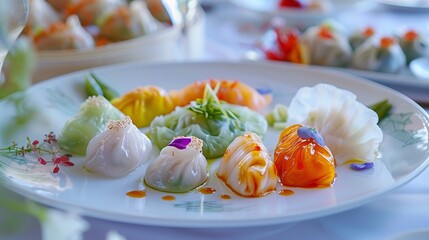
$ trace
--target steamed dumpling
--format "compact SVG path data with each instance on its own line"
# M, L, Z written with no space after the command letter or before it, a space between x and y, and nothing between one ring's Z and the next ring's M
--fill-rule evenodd
M103 38L106 38L112 41L121 41L145 35L155 31L158 29L158 23L148 10L145 1L133 1L127 6L121 6L112 11L105 14L98 23L100 31L99 36Z
M408 64L413 60L417 58L422 57L429 56L429 44L428 42L421 34L414 30L409 30L405 32L399 37L399 43L403 51L406 56L407 64Z
M44 0L30 0L30 8L29 17L24 31L27 35L31 36L39 31L48 28L52 24L60 21L60 17L54 9Z
M157 117L151 122L148 134L154 144L161 148L165 147L174 137L181 136L194 136L199 138L204 141L203 152L206 158L216 158L222 156L229 144L238 136L248 131L253 132L262 137L265 135L268 125L264 117L258 113L246 107L234 105L219 101L212 89L207 84L203 99L198 99L187 106L182 108L178 106L172 113Z
M159 156L152 162L150 164L146 170L145 177L145 183L151 187L166 192L187 192L200 186L206 182L208 178L207 161L202 152L203 141L195 137L191 136L192 137L178 137L172 140L170 144L162 149Z
M89 142L86 153L84 168L89 171L98 174L102 176L115 178L124 176L131 172L143 163L148 161L152 150L152 144L146 135L139 131L137 127L133 125L131 120L128 116L121 120L110 120L108 123L105 131L97 135Z
M368 40L359 47L356 50L353 56L351 67L357 69L373 71L388 73L396 73L402 70L406 65L406 58L402 50L397 42L394 38L388 37L383 37L379 39L377 38L372 38Z
M68 5L68 6L65 12L66 16L74 15L78 16L83 26L96 25L97 21L102 17L104 13L111 11L117 8L126 4L125 0L78 0Z
M367 40L373 36L374 36L375 32L375 29L372 27L368 26L368 27L361 29L358 30L353 33L349 36L349 42L353 50L354 49L355 49L361 45Z
M274 153L274 161L280 181L284 186L309 188L320 187L328 187L332 185L336 177L335 162L333 155L318 132L314 129L303 126L300 124L295 124L282 131Z
M81 155L85 155L88 144L93 137L104 131L106 125L109 120L119 120L124 118L125 116L118 110L107 100L101 96L97 96L95 97L90 97L80 106L80 110L78 114L66 122L60 134L58 143L60 148L67 152Z
M378 155L378 148L383 136L381 129L378 125L378 117L375 112L356 100L356 95L350 92L328 84L318 84L313 87L304 87L299 90L290 102L288 114L289 116L288 125L299 123L316 129L325 140L326 144L333 154L339 166L350 160L359 160L369 162L374 161Z
M113 99L111 102L113 105L125 114L131 117L134 124L139 128L145 127L149 125L156 116L167 114L173 111L175 107L172 101L165 90L155 86L148 86L144 87L139 87L133 90L118 98Z
M259 197L267 194L276 189L277 179L277 175L276 170L269 153L259 136L254 133L248 132L243 135L236 138L234 140L227 148L217 171L217 175L231 190L240 195L246 197Z
M80 25L79 19L75 16L71 16L67 18L67 19L65 24L61 22L54 23L35 36L34 42L37 49L42 50L65 50L70 49L83 50L90 49L94 48L95 44L93 37Z
M67 9L68 6L74 2L80 1L78 0L46 0L50 5L54 7L57 11L62 12Z
M307 47L309 54L310 64L315 65L334 66L339 67L343 67L349 64L352 55L352 50L346 37L339 32L341 31L336 31L330 27L326 25L321 25L307 29L302 36L302 43Z

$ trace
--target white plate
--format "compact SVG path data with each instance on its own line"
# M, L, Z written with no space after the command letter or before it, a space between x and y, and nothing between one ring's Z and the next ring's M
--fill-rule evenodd
M376 0L376 2L385 6L390 7L397 9L404 10L429 10L429 1L427 0L405 0L407 1L401 0Z
M95 73L111 86L124 93L138 86L153 84L169 89L178 89L197 80L212 78L227 79L237 79L257 88L273 89L274 103L288 104L291 98L300 87L314 85L322 81L354 92L362 103L368 105L387 98L394 105L394 113L382 125L384 139L380 147L382 158L375 163L375 168L368 171L356 172L343 165L337 168L337 179L332 188L312 189L289 188L296 194L286 197L274 192L262 198L242 198L228 190L214 174L218 162L211 164L211 175L206 187L213 187L218 191L214 194L204 195L197 191L184 194L168 194L148 189L146 198L132 198L125 196L128 191L146 188L142 182L145 165L123 178L112 180L98 178L82 170L82 158L72 157L72 161L77 164L73 167L62 167L60 174L51 174L52 165L44 167L39 164L30 164L19 159L0 158L0 177L2 184L13 191L47 205L69 210L73 210L84 215L120 222L162 226L191 227L240 227L292 222L333 214L362 205L408 182L425 169L429 162L428 140L429 118L426 112L415 103L401 94L382 86L351 76L330 71L316 70L310 67L289 66L273 63L240 63L226 62L222 63L179 63L146 65L139 63L107 67L96 69ZM85 98L83 85L85 72L78 72L37 84L23 95L13 95L5 101L0 102L2 113L0 120L0 146L8 146L13 140L25 145L26 137L41 139L49 131L60 132L63 125L76 111ZM270 151L273 150L280 132L270 129L264 141ZM162 196L171 195L176 197L176 201L163 201ZM221 193L232 196L232 200L224 200L220 198Z
M332 4L331 8L325 10L313 9L306 10L304 9L282 8L278 7L279 0L231 0L231 2L242 8L250 10L254 12L263 14L267 15L271 17L281 17L287 20L288 24L295 25L301 27L306 27L314 25L327 18L333 17L335 15L343 11L348 10L355 8L357 3L361 1L357 0L331 0Z

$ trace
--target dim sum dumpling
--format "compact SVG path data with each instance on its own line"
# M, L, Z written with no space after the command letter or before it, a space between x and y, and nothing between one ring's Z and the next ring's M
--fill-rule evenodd
M108 123L105 131L97 135L89 142L86 153L84 168L90 172L98 174L102 176L115 178L124 176L131 172L145 162L149 160L152 148L152 144L146 135L141 132L135 125L133 125L131 120L128 116L121 120L110 120Z
M80 106L80 110L78 114L66 122L59 137L58 142L60 148L67 152L81 155L85 155L88 144L93 137L104 131L106 125L109 120L119 120L124 118L125 116L108 101L103 96L98 96L94 97L90 97Z
M37 49L42 50L63 50L70 49L83 50L90 49L94 48L95 44L93 37L80 25L79 19L75 16L71 16L67 18L66 23L58 22L51 25L35 36L34 42Z
M240 195L246 197L259 197L267 194L276 189L277 179L277 173L274 164L271 160L270 154L263 143L260 137L254 133L248 132L243 135L236 138L234 140L228 147L222 159L216 174L231 190Z
M145 87L139 87L132 91L126 94L121 97L113 99L111 102L115 107L121 111L126 115L130 116L134 124L139 128L145 127L149 125L153 119L157 116L167 114L173 111L175 106L174 106L172 101L169 97L165 90L155 86L147 86Z
M302 43L307 47L309 54L310 64L315 65L334 66L339 67L343 67L349 64L352 56L352 50L350 45L346 37L339 32L326 25L321 25L312 27L306 30L302 36Z
M325 140L326 144L333 154L339 166L350 160L359 160L369 162L374 161L378 155L378 147L383 138L383 134L378 124L378 115L372 110L356 100L356 95L350 92L328 84L318 84L313 87L304 87L298 90L298 91L291 101L288 111L289 118L288 125L299 123L316 129Z
M56 11L44 0L30 0L30 11L28 20L24 31L27 35L31 36L39 31L48 28L52 24L60 21L60 17Z
M127 6L121 6L117 8L111 12L106 13L97 24L100 30L99 36L108 39L112 41L121 41L145 35L155 31L158 29L158 24L157 20L153 17L147 8L145 1L133 1Z
M97 20L102 17L104 13L111 11L117 8L126 4L125 0L78 0L68 5L68 6L65 12L65 16L76 15L78 16L83 26L96 25Z
M399 37L399 43L403 51L406 56L407 64L408 64L413 60L420 57L425 57L429 56L429 44L427 40L418 32L414 30L411 29L406 31Z
M299 124L295 124L282 131L274 153L274 163L278 172L277 173L282 184L286 186L307 188L322 187L328 187L332 185L336 176L335 166L336 164L333 155L318 132L315 129L306 127Z
M151 162L146 170L145 177L145 183L151 187L166 192L187 192L200 186L206 182L208 178L207 161L202 152L203 141L195 137L181 137L183 136L173 139L170 144L162 149L159 156L155 160Z
M402 70L406 65L406 58L401 48L397 42L394 38L389 37L375 38L376 37L369 39L359 47L356 50L353 56L352 63L352 68L364 70L381 72L388 73L396 73Z

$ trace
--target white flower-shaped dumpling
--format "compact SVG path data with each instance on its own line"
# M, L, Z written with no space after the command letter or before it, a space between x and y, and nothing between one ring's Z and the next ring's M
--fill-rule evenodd
M236 138L234 140L228 147L222 159L216 174L231 190L240 195L246 197L260 197L276 189L277 179L277 172L269 154L260 137L254 133L248 132L243 135Z
M373 161L377 157L379 143L382 141L383 135L378 123L378 117L375 112L356 100L356 96L350 92L328 84L318 84L313 87L304 87L299 90L291 101L288 113L289 114L288 125L299 123L315 128L323 137L327 145L333 154L336 161L339 166L349 160L361 160L369 162Z
M202 153L203 141L196 137L190 136L192 137L179 137L175 138L165 147L161 150L160 155L147 167L145 175L145 183L151 187L166 192L187 192L200 186L206 182L208 178L207 161Z
M133 125L131 120L128 116L121 120L112 120L108 122L106 130L92 139L88 145L84 168L89 171L107 177L111 177L115 178L125 176L146 161L148 161L152 150L152 144L146 135L141 132L135 125Z

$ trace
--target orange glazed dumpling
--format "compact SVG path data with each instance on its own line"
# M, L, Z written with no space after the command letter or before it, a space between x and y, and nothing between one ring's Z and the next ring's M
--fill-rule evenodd
M336 164L333 155L329 149L325 144L321 135L313 128L306 127L300 124L295 124L283 130L279 138L274 154L274 163L277 169L277 173L282 184L286 186L295 187L311 188L322 187L328 187L332 185L336 176L335 168Z

